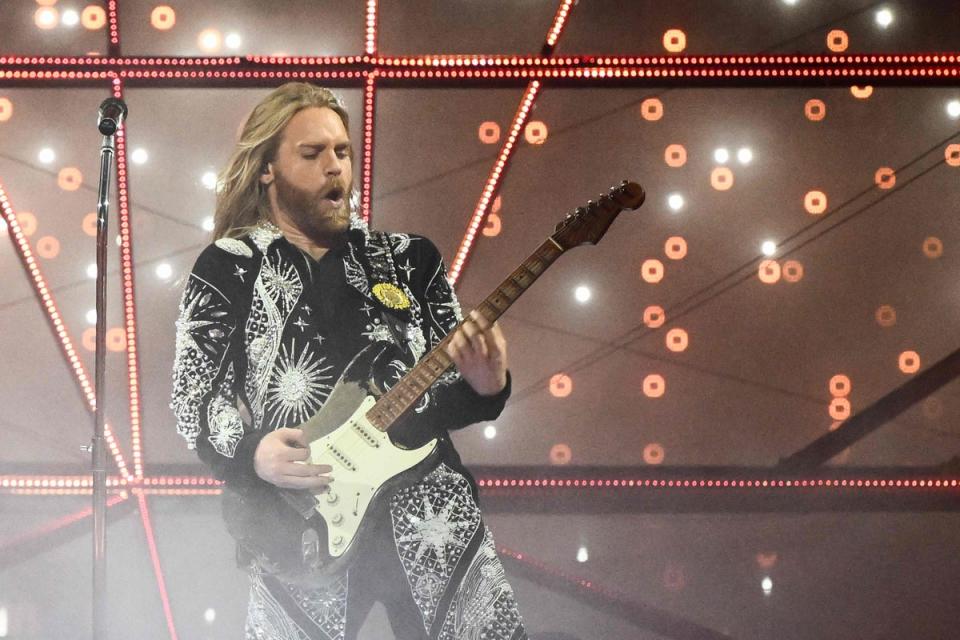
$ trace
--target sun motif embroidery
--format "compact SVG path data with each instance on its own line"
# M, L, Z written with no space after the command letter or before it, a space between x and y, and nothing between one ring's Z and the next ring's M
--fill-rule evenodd
M288 351L286 344L281 347L281 352L271 376L270 386L267 392L267 402L274 407L274 428L290 424L292 419L294 423L302 423L312 416L326 400L333 388L330 383L334 378L328 373L333 367L325 364L325 357L315 357L309 348L304 348L296 358L297 349L292 342Z
M410 307L410 300L402 290L394 285L389 283L378 283L372 287L373 294L386 306L392 309L406 309Z

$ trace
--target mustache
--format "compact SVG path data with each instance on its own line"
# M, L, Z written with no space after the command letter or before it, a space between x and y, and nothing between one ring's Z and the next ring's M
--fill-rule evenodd
M348 195L348 189L342 180L336 177L327 184L322 192L322 197L328 197L332 194L342 197Z

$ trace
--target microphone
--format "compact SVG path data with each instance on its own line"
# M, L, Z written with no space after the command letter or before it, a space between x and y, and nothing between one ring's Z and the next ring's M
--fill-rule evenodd
M124 101L117 98L111 97L104 100L99 107L98 116L98 128L101 134L108 136L114 135L124 119L127 115L128 109Z

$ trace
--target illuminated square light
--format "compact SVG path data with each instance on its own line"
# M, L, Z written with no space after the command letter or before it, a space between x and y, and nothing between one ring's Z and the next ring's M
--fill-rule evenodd
M201 50L210 53L218 51L220 49L222 42L222 34L216 29L209 28L202 31L198 34L197 41Z
M716 163L723 164L729 162L730 156L729 151L725 148L717 148L714 152L714 159Z
M588 550L585 546L581 546L578 550L576 556L576 561L582 563L586 563L589 559L589 554Z
M206 216L203 220L201 225L204 231L212 232L215 228L215 224L213 216Z
M685 200L682 195L675 193L669 195L667 201L668 205L673 211L677 211L681 210L684 206Z
M753 157L753 153L751 149L746 147L742 147L737 152L737 158L741 165L746 165L752 162Z
M43 164L50 164L55 161L56 157L55 151L48 147L45 147L40 150L37 157L39 162Z
M947 103L946 108L947 113L950 118L955 119L960 117L960 100L952 100Z
M80 14L76 10L72 9L64 10L61 16L61 21L64 26L70 27L74 27L80 23Z
M576 287L574 295L576 300L580 303L583 304L587 302L591 299L592 295L590 288L584 285L579 285L581 286Z
M95 279L97 275L97 267L96 263L91 263L87 265L86 272L87 277L91 279Z
M37 9L34 15L34 21L37 27L44 30L49 30L55 28L60 20L60 16L58 10L49 6L42 6Z
M211 190L216 189L217 183L217 174L212 171L208 171L203 174L201 178L201 182L206 189Z
M893 14L890 9L884 8L885 9L878 10L875 15L875 19L878 25L883 28L887 28L891 24L893 20Z
M226 35L224 39L224 44L228 49L232 49L237 50L242 44L242 37L237 33L233 32Z
M158 278L162 280L166 280L171 277L173 272L172 268L170 264L165 262L158 263L155 268L155 273Z
M497 434L497 430L495 425L487 425L484 429L484 437L489 440L495 438Z
M761 248L763 255L768 256L773 256L777 250L777 246L775 242L771 240L767 240L762 243Z
M141 148L137 148L132 151L130 158L134 164L142 165L148 161L148 153L145 149Z

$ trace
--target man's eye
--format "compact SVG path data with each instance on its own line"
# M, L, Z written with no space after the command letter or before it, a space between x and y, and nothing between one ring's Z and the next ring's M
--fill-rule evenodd
M317 157L319 155L315 153L312 154L307 154L303 156L306 159L313 159Z

